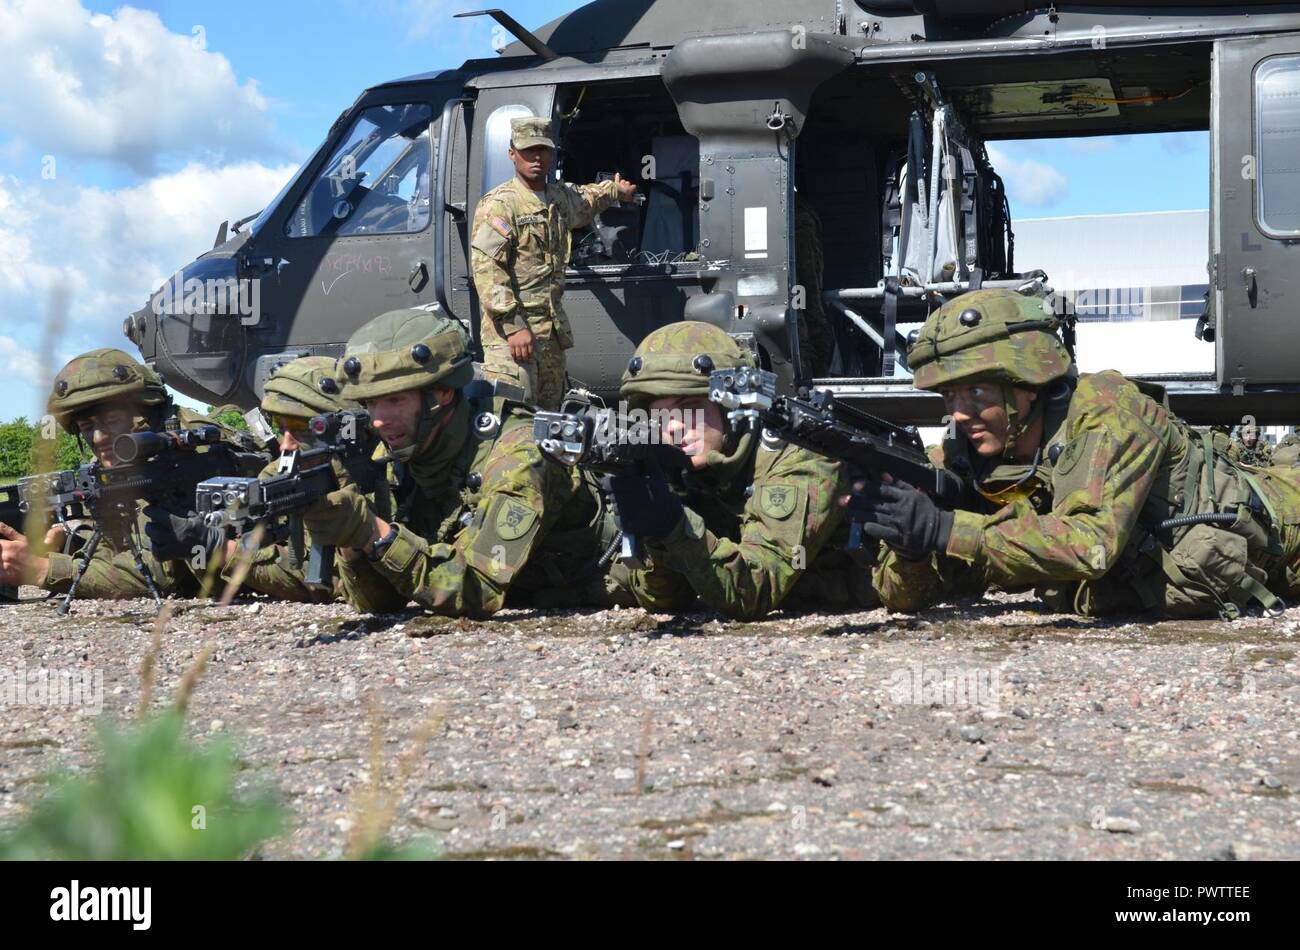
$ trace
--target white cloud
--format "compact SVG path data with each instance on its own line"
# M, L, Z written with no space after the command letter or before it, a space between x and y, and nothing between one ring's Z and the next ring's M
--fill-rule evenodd
M988 152L991 163L1004 180L1013 206L1050 207L1065 197L1069 189L1068 179L1052 166L1035 160L1013 158L1001 149L989 147Z
M34 308L55 283L62 283L71 292L70 322L80 328L103 327L106 338L119 343L122 318L142 305L163 279L212 246L219 222L244 216L261 208L296 170L292 165L269 167L252 161L215 169L193 163L177 172L153 178L139 185L113 191L83 187L50 187L49 183L29 183L0 178L0 282L0 291L30 298Z
M114 161L142 174L152 173L160 156L209 157L228 149L234 154L274 154L267 102L252 79L240 84L227 57L206 49L206 33L184 34L170 32L155 13L124 6L111 15L89 13L77 0L0 0L0 126L41 152L60 158L88 158Z
M1084 137L1067 140L1068 147L1072 153L1082 155L1096 154L1113 150L1116 145L1116 138L1112 136L1099 136L1097 137Z
M30 385L39 385L42 375L37 354L12 337L0 334L0 377L15 378Z

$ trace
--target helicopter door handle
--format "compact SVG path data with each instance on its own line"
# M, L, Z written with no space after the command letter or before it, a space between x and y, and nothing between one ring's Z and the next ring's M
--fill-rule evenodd
M428 267L425 261L417 261L412 267L408 277L408 283L412 291L418 293L427 284L429 276Z
M1251 307L1255 308L1257 305L1258 294L1257 271L1255 267L1248 266L1243 269L1242 274Z

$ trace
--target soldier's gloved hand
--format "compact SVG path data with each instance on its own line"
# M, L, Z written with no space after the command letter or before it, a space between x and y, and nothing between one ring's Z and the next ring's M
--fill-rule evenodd
M154 505L145 508L143 512L147 519L144 530L154 556L160 561L177 560L191 561L200 551L206 561L224 540L224 532L219 528L207 526L201 515L183 516L175 514L160 506Z
M649 539L662 538L672 533L685 515L681 501L660 472L656 470L650 475L623 475L607 477L602 484L614 499L617 526L627 535L638 538Z
M302 520L313 544L331 547L362 548L373 539L376 527L376 516L371 510L367 499L353 485L333 491L302 512Z
M863 533L888 545L907 560L921 560L934 551L943 551L947 546L953 523L953 514L938 508L929 496L902 482L896 481L891 484L879 482L857 482L853 494L841 500L850 518L862 524Z

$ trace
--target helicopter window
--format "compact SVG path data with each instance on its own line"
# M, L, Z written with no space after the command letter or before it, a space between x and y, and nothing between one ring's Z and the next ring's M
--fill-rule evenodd
M1255 81L1256 116L1255 124L1258 198L1256 206L1261 231L1276 238L1294 238L1300 234L1300 168L1296 164L1297 151L1300 147L1300 56L1291 55L1270 58L1259 66Z
M489 116L485 124L484 155L484 190L486 191L510 180L516 173L508 153L511 142L511 122L515 119L532 116L534 111L524 105L507 105L498 108Z
M574 232L569 271L594 266L660 266L695 258L698 243L699 175L699 142L682 127L676 106L661 81L633 81L563 87L559 95L560 139L559 174L563 180L577 185L605 180L617 173L638 185L638 200L636 204L616 205L601 212L591 226Z
M363 111L306 193L285 227L288 237L341 236L412 233L424 230L430 219L430 127L433 109L425 103L376 106Z

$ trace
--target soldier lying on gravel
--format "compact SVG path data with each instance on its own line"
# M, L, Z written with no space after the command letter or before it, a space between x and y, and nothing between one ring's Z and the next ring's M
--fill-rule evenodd
M168 531L151 525L148 530L155 550L189 558L192 544L203 546L211 558L219 545L223 550L222 586L242 576L241 588L281 600L326 603L338 597L337 578L333 590L314 588L305 583L303 558L312 541L306 531L300 539L262 545L255 553L236 559L239 542L225 538L222 532L208 529L199 514ZM280 429L280 451L285 453L312 448L316 440L308 427L313 416L359 408L357 403L343 399L336 378L336 361L333 357L311 356L297 359L275 369L266 384L261 409ZM279 461L269 463L258 476L264 478L277 474ZM336 465L341 484L347 484L346 472ZM329 464L329 459L317 459L316 464Z
M756 619L783 605L817 609L860 609L877 604L868 580L845 551L847 524L835 502L849 487L842 463L785 443L772 443L752 432L733 430L719 406L709 400L709 377L713 369L755 364L726 332L703 322L681 322L658 329L642 341L623 376L621 394L632 410L646 411L659 420L664 434L691 456L691 470L610 479L621 527L647 542L650 560L645 570L629 572L620 567L613 574L646 609L666 612L688 609L698 598L710 607L737 618Z
M74 358L56 376L47 409L62 428L84 440L101 466L111 468L118 462L112 446L117 436L132 432L162 431L165 420L175 416L183 429L214 425L213 421L188 409L175 407L159 376L119 349L99 349ZM78 598L130 598L150 595L150 579L162 594L194 595L200 590L204 572L191 567L191 548L185 545L177 555L155 552L148 541L151 520L168 519L173 513L155 510L146 515L142 501L134 519L100 525L104 532L78 586ZM19 525L0 525L0 584L31 584L59 594L68 592L94 528L87 523L77 523L70 539L63 525L55 524L46 535L47 548L66 548L69 553L52 552L45 557L32 553ZM136 563L133 545L140 551L148 579ZM235 442L234 434L223 429L223 436Z
M316 542L339 547L337 565L345 597L359 610L375 612L398 610L412 601L443 614L482 617L501 609L509 591L513 602L523 596L547 605L606 604L605 583L598 566L605 519L595 492L587 489L577 472L544 462L532 438L531 411L474 378L467 334L459 323L433 311L398 310L377 317L353 334L339 367L343 397L359 401L371 415L373 427L389 451L389 483L397 511L391 520L379 516L372 501L352 487L341 489L304 513L304 524Z
M998 289L964 294L932 314L908 353L916 387L942 394L954 425L940 452L945 466L971 478L980 495L957 512L941 512L926 495L902 485L868 484L845 501L870 534L886 543L874 583L887 607L914 612L955 593L1033 585L1052 609L1091 615L1144 609L1172 616L1234 615L1252 602L1275 612L1284 606L1281 598L1300 596L1300 469L1244 467L1228 457L1214 433L1196 433L1133 382L1113 371L1080 375L1057 334L1058 322L1045 302Z

